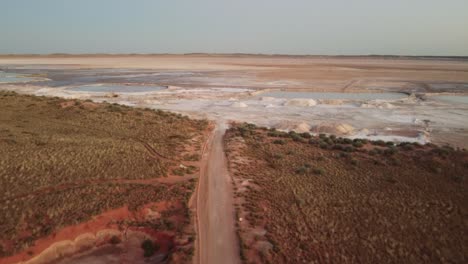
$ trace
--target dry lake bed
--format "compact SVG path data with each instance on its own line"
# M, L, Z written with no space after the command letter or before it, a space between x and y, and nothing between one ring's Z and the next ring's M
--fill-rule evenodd
M92 100L173 111L195 117L229 121L244 121L281 130L294 130L298 132L330 133L345 137L444 144L460 147L468 147L468 60L463 58L387 57L258 56L250 55L215 55L194 54L190 55L138 55L18 56L0 56L0 89L39 95Z

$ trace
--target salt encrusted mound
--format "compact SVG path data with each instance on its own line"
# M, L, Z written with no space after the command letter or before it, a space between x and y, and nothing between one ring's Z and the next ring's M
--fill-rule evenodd
M312 99L290 99L283 104L286 106L293 106L308 107L317 105L317 101L316 101Z
M231 107L238 108L244 108L248 107L248 105L242 102L235 102L231 104Z
M306 123L303 122L299 124L294 127L293 130L299 133L310 132L311 126Z
M348 135L354 132L354 128L350 125L345 123L333 123L331 124L321 124L316 126L312 128L312 131L316 133L326 133L340 135Z
M321 104L332 105L341 105L345 103L345 101L341 99L321 99L317 101Z
M309 132L311 127L310 126L310 125L304 122L285 121L281 121L274 126L274 128L281 130L290 131L294 131L298 133L300 133Z
M258 99L261 101L273 101L277 98L271 97L262 97Z
M363 103L359 106L362 108L373 108L384 109L388 109L395 108L393 107L395 106L388 102L379 100L373 100L375 101L371 101L364 103Z

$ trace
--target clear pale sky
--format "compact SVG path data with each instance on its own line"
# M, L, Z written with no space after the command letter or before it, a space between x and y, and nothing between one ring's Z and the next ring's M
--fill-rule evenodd
M468 0L236 0L54 0L0 0L0 53L184 53L197 52L220 53L315 54L344 55L372 54L417 55L443 55L468 56Z

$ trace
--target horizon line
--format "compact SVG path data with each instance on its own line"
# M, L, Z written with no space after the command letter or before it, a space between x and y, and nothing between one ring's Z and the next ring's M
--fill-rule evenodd
M198 55L213 56L272 56L280 57L282 56L293 57L378 57L401 58L436 58L459 59L468 59L468 55L403 55L381 54L357 54L353 55L325 54L297 54L275 53L208 53L202 52L180 53L62 53L0 53L0 57L29 56L58 56L56 57L65 56L104 56L172 56L194 56Z

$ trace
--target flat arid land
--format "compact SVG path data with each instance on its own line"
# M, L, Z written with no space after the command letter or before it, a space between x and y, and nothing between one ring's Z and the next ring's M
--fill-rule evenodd
M194 251L194 226L190 199L195 188L202 148L208 127L205 120L195 121L183 116L165 112L85 101L23 95L7 92L0 92L0 210L0 263L15 263L21 261L28 263L46 263L61 260L65 263L87 263L94 261L108 263L119 263L126 260L130 263L146 263L145 256L155 263L169 258L176 262L186 262L190 260ZM93 250L99 246L106 246L108 260L100 259L99 254L84 255L73 261L64 258L80 252ZM144 251L141 246L146 240Z
M246 124L235 124L226 133L225 142L230 172L234 180L236 214L239 221L237 226L242 259L247 263L462 263L467 260L466 227L467 198L468 152L432 145L422 145L415 143L395 144L383 141L351 140L324 135L312 136L308 134L287 133Z
M30 56L0 56L0 89L12 90L17 92L116 103L168 110L187 114L192 117L244 121L278 129L332 133L350 137L403 141L429 142L468 147L468 110L468 60L464 58L414 57L390 57L380 56L358 57L229 55L192 54L188 55L76 55Z
M466 189L468 133L468 58L371 56L355 57L338 56L222 55L198 54L176 55L58 55L0 55L0 205L2 209L0 225L0 263L38 263L55 261L59 263L136 263L148 261L156 263L300 263L312 261L320 263L383 263L466 262Z

